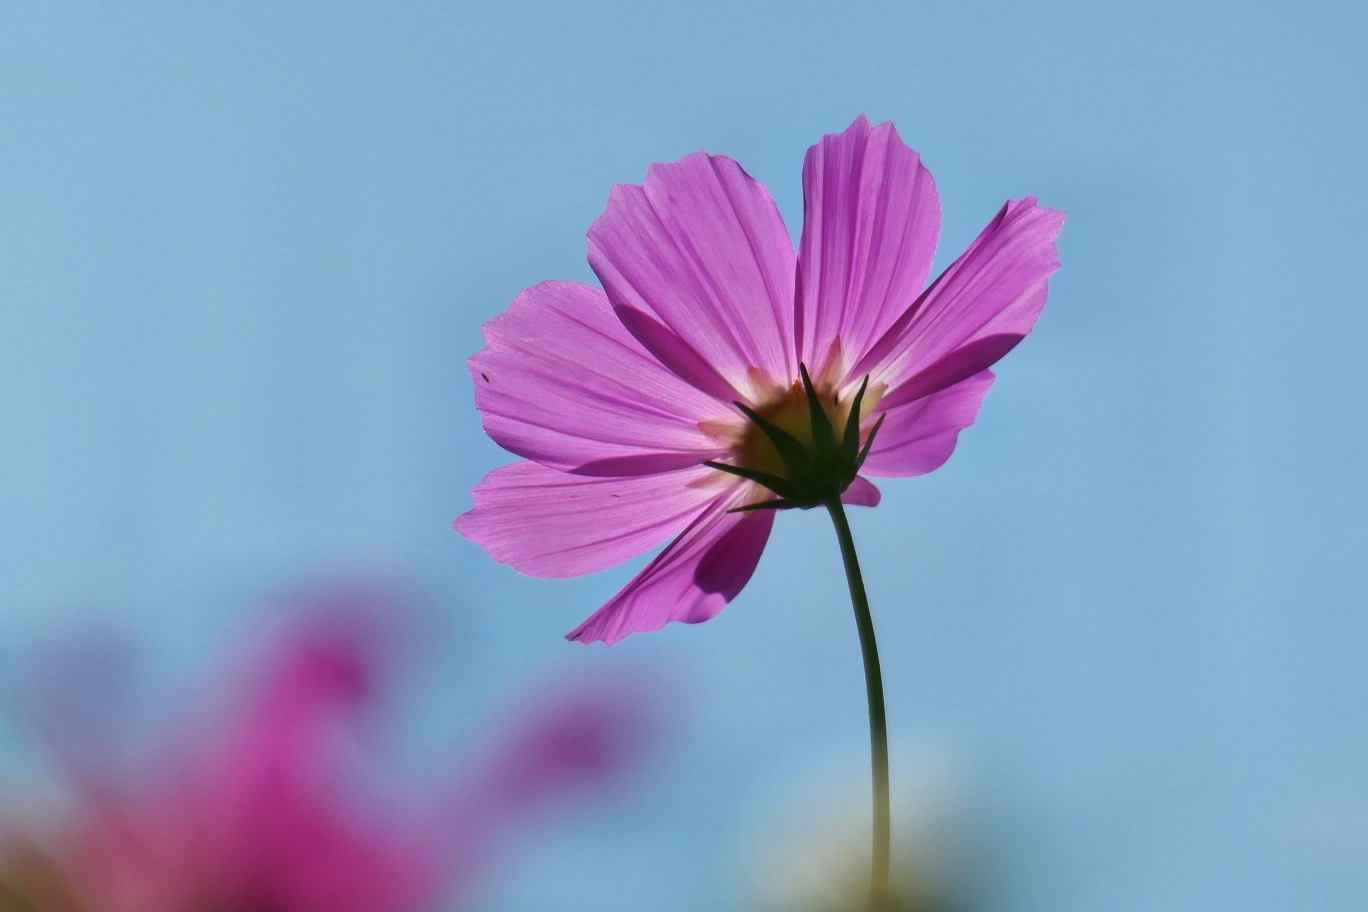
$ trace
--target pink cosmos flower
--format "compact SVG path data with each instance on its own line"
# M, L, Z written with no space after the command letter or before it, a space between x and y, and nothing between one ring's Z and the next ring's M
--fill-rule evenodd
M881 494L865 476L896 477L925 474L944 464L995 379L989 368L1031 331L1047 298L1047 278L1059 267L1055 242L1065 216L1028 198L1007 203L963 254L927 288L940 227L940 205L932 177L890 123L872 127L862 115L843 133L826 136L808 151L803 167L804 223L798 251L768 191L730 158L700 153L650 169L644 185L616 185L605 213L589 230L589 262L604 288L563 281L546 282L521 292L507 312L485 325L487 347L469 361L485 430L497 443L528 460L495 470L473 491L474 506L454 526L495 558L535 577L560 578L601 571L668 541L668 546L616 596L569 635L570 640L616 642L631 633L712 618L745 586L759 561L778 509L840 503L875 506Z
M346 608L294 625L217 701L199 703L127 768L86 750L65 768L76 799L73 818L47 853L0 851L0 909L6 880L27 893L28 908L69 912L420 912L465 898L502 843L531 812L614 778L634 759L648 723L644 702L603 686L571 684L525 708L466 770L417 789L375 775L360 743L388 667L382 646L392 627L384 617Z

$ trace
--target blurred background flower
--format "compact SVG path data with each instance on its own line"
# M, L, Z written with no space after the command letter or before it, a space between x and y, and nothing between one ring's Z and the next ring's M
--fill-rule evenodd
M333 586L271 621L271 635L255 635L239 666L175 712L137 750L137 760L102 749L84 728L95 707L116 712L118 697L95 659L110 644L90 643L69 649L64 661L40 663L25 699L58 762L67 800L44 821L14 824L0 850L0 876L8 909L53 912L413 912L464 905L512 837L543 809L600 792L640 759L654 723L641 679L563 680L509 713L467 762L427 781L400 781L384 775L375 728L384 690L400 672L406 605L372 588ZM108 747L132 733L111 730L102 741Z
M760 912L868 912L871 837L867 761L851 751L848 760L829 760L825 765L805 764L771 781L758 795L743 841L740 874L751 897L750 907ZM964 792L961 768L946 751L936 754L925 748L895 752L891 886L886 912L968 912L981 907L983 882L994 874L987 854L978 843L979 811Z

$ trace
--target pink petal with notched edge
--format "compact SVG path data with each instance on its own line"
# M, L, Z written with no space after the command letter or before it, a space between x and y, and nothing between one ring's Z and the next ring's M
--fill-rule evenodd
M603 641L610 645L633 633L659 630L671 621L698 623L714 617L740 592L754 572L773 526L774 510L727 514L730 507L743 503L749 492L739 491L735 495L719 498L619 593L566 638L583 642Z
M841 500L843 504L853 506L875 507L881 502L881 493L873 483L862 477L857 476L842 495Z
M1062 212L1038 207L1034 196L1007 203L974 242L868 352L851 373L855 376L871 373L889 385L881 403L889 409L948 386L991 366L1032 329L1046 301L1048 277L1059 268L1056 240L1065 218Z
M565 578L603 570L643 553L681 531L719 495L716 471L702 466L651 475L611 478L571 475L531 462L520 462L493 471L471 492L476 506L453 523L458 532L485 548L491 557L534 577Z
M887 417L861 470L867 474L884 477L905 477L929 473L944 464L954 450L959 432L974 422L982 402L996 377L991 370L985 370L952 386L911 402L886 411Z
M586 474L623 475L656 472L697 464L720 453L718 443L700 431L699 421L729 418L732 410L693 388L661 365L621 324L601 290L576 282L546 282L519 293L508 311L484 325L487 347L469 361L486 433L504 448L554 468Z
M589 262L627 325L655 356L699 388L727 402L751 390L750 369L756 367L782 386L792 381L795 364L793 349L794 256L790 237L771 195L732 159L699 152L672 164L652 165L644 184L614 186L606 211L589 230ZM652 333L639 332L640 314L651 318Z
M844 133L827 135L807 152L803 167L804 221L799 253L797 330L799 354L815 375L821 372L833 339L840 338L848 365L857 361L923 291L936 250L941 220L940 203L933 180L915 152L903 143L891 122L872 127L862 114Z

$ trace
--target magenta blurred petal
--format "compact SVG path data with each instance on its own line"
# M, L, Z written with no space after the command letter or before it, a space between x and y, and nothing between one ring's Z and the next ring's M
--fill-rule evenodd
M942 466L953 452L960 432L974 422L982 402L995 379L993 371L985 370L961 382L887 411L887 416L862 470L871 475L885 477L904 477L926 474Z
M589 261L616 309L650 316L655 324L650 335L641 333L628 316L623 320L660 361L698 387L726 402L752 390L752 369L783 386L792 381L796 365L793 347L794 254L789 233L769 192L730 158L697 153L672 164L651 166L644 185L617 185L611 192L606 212L589 230ZM718 377L735 393L718 386Z
M632 633L659 630L669 622L698 623L714 617L741 591L755 570L771 530L775 513L770 510L731 514L725 511L744 501L744 495L718 499L621 591L566 638L586 643L600 640L612 645Z
M611 567L653 548L681 531L718 496L718 485L707 483L718 474L702 466L651 475L610 478L571 475L531 462L521 462L495 470L471 493L476 506L457 520L454 526L461 534L485 548L494 559L535 577L560 578L586 574Z
M935 255L941 220L940 205L934 182L916 152L903 143L891 122L872 127L862 115L844 133L827 135L809 150L803 165L804 221L799 251L798 284L798 349L813 375L822 375L832 340L839 338L849 365L855 362L922 293Z
M524 712L470 779L472 810L490 820L490 825L561 795L601 783L631 765L651 738L654 721L647 709L658 695L639 691L624 692L621 687L600 683L572 683L547 696Z
M1056 240L1064 222L1064 213L1037 206L1034 196L1006 204L972 244L893 325L854 368L857 375L870 372L889 385L882 406L887 409L947 387L991 366L1032 329L1046 301L1048 277L1059 268Z
M857 477L843 493L841 499L843 504L853 506L875 507L881 502L881 492L873 483L862 477Z
M504 448L553 468L590 474L631 474L694 466L718 453L719 445L700 430L699 421L728 416L725 408L669 371L626 331L601 290L576 282L546 282L519 293L508 311L484 325L487 347L469 361L486 432Z
M190 729L156 755L141 776L116 788L98 782L80 825L76 862L95 907L104 912L214 908L269 908L289 912L416 912L441 885L451 862L440 855L432 833L415 826L417 816L391 811L378 815L363 807L362 791L341 781L347 758L340 748L374 695L377 653L374 627L353 624L355 616L336 615L325 625L312 618L275 646L224 707L198 706L186 719Z
M655 714L637 687L564 683L524 711L476 769L413 792L378 780L360 738L386 674L384 642L398 604L376 604L371 618L351 610L322 614L290 627L216 703L192 705L171 739L159 739L135 775L82 780L62 858L92 912L181 912L210 909L285 912L411 912L454 907L508 835L534 811L608 781L635 760Z

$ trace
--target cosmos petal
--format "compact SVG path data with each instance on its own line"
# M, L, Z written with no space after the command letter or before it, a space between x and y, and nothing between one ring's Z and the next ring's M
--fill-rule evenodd
M793 335L794 254L790 237L771 195L732 159L699 152L672 164L652 165L644 185L618 185L612 190L606 211L589 230L589 261L624 323L656 357L700 389L725 401L751 393L755 369L782 386L792 382L795 363Z
M718 453L718 444L700 429L699 422L728 416L728 410L666 369L622 326L601 290L579 283L558 281L539 284L520 293L508 311L488 322L483 329L488 346L469 361L485 432L505 449L558 470L597 475L622 475L658 472L700 463Z
M671 621L698 623L714 617L738 594L752 576L770 534L775 514L771 509L737 514L725 512L752 494L744 484L733 494L719 498L618 594L566 637L581 642L604 641L610 645L633 633L659 630Z
M932 178L916 152L903 143L891 121L872 128L863 114L842 134L829 134L809 149L803 165L804 223L799 252L797 333L800 355L816 375L826 370L823 361L837 337L851 362L856 361L922 293L935 255L941 222L940 201Z
M954 450L959 432L974 422L982 402L995 378L991 370L984 370L959 383L885 411L887 417L861 470L867 474L884 477L904 477L929 473L944 464Z
M656 474L625 477L590 477L560 472L530 461L516 463L493 471L471 492L476 506L453 523L458 532L481 546L496 560L534 577L563 578L595 572L616 565L661 544L686 526L718 496L718 488L707 483L719 474L702 466Z
M990 367L1032 329L1046 301L1048 277L1059 268L1056 240L1065 218L1062 212L1039 207L1034 197L1007 203L973 243L894 324L853 369L856 376L870 373L889 387L882 404L890 409L951 385Z
M844 505L874 507L881 502L881 492L873 483L858 475L842 494L841 500Z

